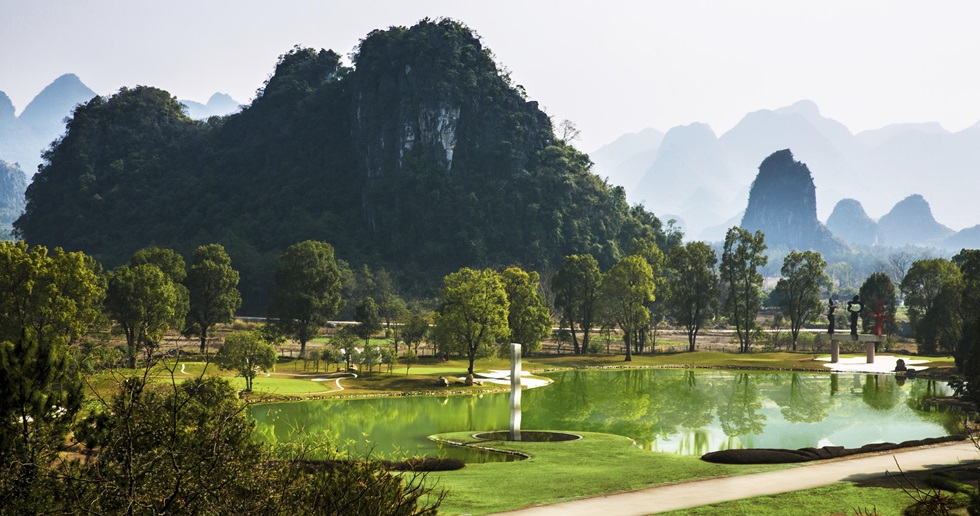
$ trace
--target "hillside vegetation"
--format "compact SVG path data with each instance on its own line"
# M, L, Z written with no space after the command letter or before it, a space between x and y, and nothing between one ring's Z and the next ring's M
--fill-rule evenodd
M263 313L272 288L275 260L289 244L308 239L331 242L345 262L389 266L409 290L427 294L446 273L462 266L521 266L553 271L567 254L590 253L608 268L634 237L650 236L665 237L657 217L626 202L625 193L592 174L588 157L554 135L550 118L495 63L492 55L468 28L452 20L423 21L412 27L373 31L362 40L347 68L336 52L296 47L284 55L253 103L236 115L200 122L190 119L172 94L149 86L124 88L110 98L97 97L76 109L64 137L45 154L45 162L27 191L27 209L14 227L27 242L86 252L110 268L125 262L133 252L150 244L174 248L186 256L199 244L221 242L242 274L243 313Z

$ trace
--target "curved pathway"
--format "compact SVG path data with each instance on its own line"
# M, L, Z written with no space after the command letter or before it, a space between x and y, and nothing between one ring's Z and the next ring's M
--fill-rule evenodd
M856 481L898 474L899 466L905 472L943 467L980 461L980 452L972 442L966 441L878 454L816 462L787 470L695 481L655 487L512 511L499 514L572 516L579 515L643 515L682 509L759 496L777 494L828 485L844 481Z
M311 381L316 382L327 381L335 378L335 383L339 391L346 390L340 385L340 380L344 378L358 378L357 374L352 372L348 372L344 373L339 373L339 376L333 377L335 376L316 378L312 378ZM326 392L332 392L331 390Z

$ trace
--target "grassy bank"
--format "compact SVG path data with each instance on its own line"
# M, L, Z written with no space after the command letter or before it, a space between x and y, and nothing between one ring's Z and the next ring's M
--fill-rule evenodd
M653 485L705 478L737 475L789 468L785 465L722 465L706 463L695 457L645 451L633 445L632 440L622 436L585 432L582 440L547 443L495 441L480 441L471 437L469 431L437 435L439 439L468 443L521 452L531 455L530 459L515 462L470 464L461 470L430 473L428 480L449 493L440 511L449 514L481 514L506 510L532 505L552 503L607 493L637 489Z
M851 483L839 483L827 486L777 495L757 497L682 510L662 513L666 515L740 516L750 514L776 514L790 516L810 516L816 514L835 514L846 515L853 514L902 515L905 509L915 501L897 487L864 487Z
M345 378L340 381L340 389L332 377L337 375L336 365L321 362L317 371L311 362L282 357L274 372L257 376L253 383L252 399L290 399L332 396L363 396L415 394L475 393L505 389L502 385L487 383L483 385L465 386L455 381L467 375L467 360L443 360L436 358L426 358L406 368L405 364L396 364L389 373L385 365L382 371L360 372L357 378ZM828 372L824 362L814 360L818 355L807 353L774 352L741 354L711 351L698 351L682 353L634 356L633 361L625 362L622 355L547 355L524 358L522 362L523 370L541 372L565 369L643 367L685 367ZM159 381L169 381L171 373L176 380L207 374L227 377L237 388L244 388L244 381L233 372L220 370L216 365L193 360L168 358L157 364L149 373ZM133 374L144 374L142 370L117 369L111 372L100 372L88 376L89 393L107 394L113 390L121 377ZM953 371L952 357L914 357L928 359L931 376ZM509 359L491 358L476 361L476 371L507 370L510 366ZM446 377L451 385L447 387L436 387L438 376ZM865 356L843 354L842 357Z

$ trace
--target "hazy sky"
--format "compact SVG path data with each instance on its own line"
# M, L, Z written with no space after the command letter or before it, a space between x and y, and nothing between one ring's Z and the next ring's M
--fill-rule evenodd
M980 1L916 2L890 0L752 1L581 1L501 0L476 2L460 0L311 1L223 0L148 2L128 0L1 0L0 5L0 89L9 95L19 111L45 86L62 74L72 72L99 94L111 94L122 86L157 85L180 98L205 102L213 92L224 92L247 103L273 70L277 57L296 45L331 49L347 55L370 30L412 24L423 18L451 17L475 30L518 84L556 120L571 119L583 131L579 147L589 152L625 133L652 126L661 130L697 121L709 123L720 135L749 111L785 106L803 98L815 101L824 113L857 132L897 122L937 121L954 132L980 121Z

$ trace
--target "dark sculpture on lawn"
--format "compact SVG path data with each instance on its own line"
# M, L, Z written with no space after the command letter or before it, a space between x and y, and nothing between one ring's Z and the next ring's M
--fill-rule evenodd
M850 325L851 335L856 337L858 335L857 328L859 315L863 307L859 295L855 295L852 300L847 302L847 311L850 312Z

